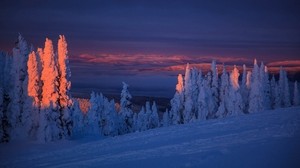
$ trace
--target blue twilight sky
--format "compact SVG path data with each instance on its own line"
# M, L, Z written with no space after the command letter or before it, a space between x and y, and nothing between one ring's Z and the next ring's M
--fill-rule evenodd
M141 95L154 95L169 96L173 94L176 81L175 73L170 72L172 68L165 68L185 64L186 62L195 63L211 62L215 58L219 63L234 64L251 64L253 58L257 58L261 61L271 64L275 62L287 61L294 62L300 58L300 0L249 0L226 1L222 0L192 1L187 0L179 1L175 0L145 1L140 0L134 1L103 1L99 0L91 1L66 0L62 1L44 0L30 0L26 1L2 0L0 4L0 50L11 51L19 31L27 41L37 47L43 47L45 38L49 37L56 43L59 34L64 34L68 42L72 75L73 93L84 95L92 90L97 90L109 94L117 93L121 86L121 80L129 83L134 94Z

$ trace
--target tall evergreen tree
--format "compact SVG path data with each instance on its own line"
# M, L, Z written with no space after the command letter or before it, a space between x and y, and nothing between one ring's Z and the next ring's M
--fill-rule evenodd
M184 96L183 92L184 88L183 83L183 78L181 74L179 74L177 80L178 78L178 82L176 86L176 91L174 97L170 100L171 106L170 115L172 125L173 124L180 124L181 118L181 114L183 107Z
M238 80L239 76L239 72L236 66L234 66L234 68L231 73L230 76L230 89L229 96L228 98L230 99L228 104L228 114L231 115L237 115L242 114L244 105L243 104L242 98L240 92L239 82Z
M258 112L262 110L263 108L263 100L262 102L263 96L262 98L261 82L259 72L259 67L258 67L256 59L254 61L254 66L252 71L251 80L250 90L249 101L249 107L248 111L249 113Z
M132 105L131 102L132 97L128 90L129 85L124 82L123 83L123 88L121 92L120 107L121 120L123 123L121 124L123 128L122 133L120 134L129 133L133 131L133 112L131 108Z
M13 50L13 63L11 69L11 78L13 79L11 91L9 95L11 101L9 104L9 114L8 114L11 127L10 135L12 139L23 138L25 138L23 126L25 121L21 120L23 119L25 115L29 115L27 110L25 110L24 105L27 98L26 92L27 86L27 82L26 84L25 80L27 76L27 62L29 51L27 44L27 43L21 35L19 35L18 40L16 44L16 46Z
M225 65L223 65L223 72L221 76L221 80L220 91L220 104L216 115L218 118L222 118L226 116L228 111L227 109L229 96L229 79L228 74L227 74Z

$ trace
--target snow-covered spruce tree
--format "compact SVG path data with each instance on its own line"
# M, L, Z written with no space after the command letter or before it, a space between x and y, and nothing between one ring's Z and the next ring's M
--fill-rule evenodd
M59 110L59 86L58 75L57 62L57 58L54 52L52 41L50 39L46 38L45 45L42 55L41 60L43 66L42 67L41 79L42 83L42 93L41 110L40 114L44 116L43 112L49 113L47 117L49 122L51 123L51 127L55 127L53 123L56 123L56 127L60 130L57 133L56 129L51 133L53 134L58 133L58 135L54 135L52 136L53 138L57 137L59 139L64 138L64 132L62 124L61 117ZM53 121L49 121L50 120L55 120ZM56 114L51 114L54 113ZM50 129L53 130L55 129ZM54 140L56 139L51 139Z
M143 131L147 130L147 116L144 106L142 106L142 107L139 113L138 112L137 126L136 130L139 131Z
M27 64L28 70L27 68L28 78L28 87L27 89L29 98L27 101L28 108L30 109L32 124L31 133L34 138L35 135L39 125L39 118L41 98L41 90L40 86L41 80L41 70L39 67L41 63L38 55L33 51L29 54L29 56Z
M170 102L171 106L170 115L171 123L172 125L176 124L180 124L181 118L181 113L183 110L184 93L183 92L184 88L183 83L183 78L181 74L179 74L177 80L178 78L178 82L176 86L176 91L174 96L171 100Z
M243 102L244 106L243 112L244 111L245 113L248 108L248 106L249 102L248 104L249 99L248 101L249 94L249 90L247 86L247 68L245 64L244 63L243 68L242 81L240 89Z
M46 38L45 45L41 59L43 66L42 74L41 75L41 79L43 84L42 91L42 107L45 108L49 107L52 101L53 109L57 109L59 97L59 95L58 88L59 90L58 81L58 72L56 60L57 60L55 55L54 52L52 41L50 39Z
M115 108L115 104L114 100L108 101L108 99L106 98L104 99L104 103L103 116L101 122L102 128L101 126L103 135L108 136L116 136L118 134L118 130L117 125L118 127L116 112Z
M171 124L171 122L169 112L167 108L166 110L163 114L163 118L162 121L161 126L166 127L170 126Z
M260 68L260 76L261 84L262 94L263 100L262 98L263 104L263 109L271 109L270 92L270 84L268 70L267 68L263 63L262 61Z
M40 112L39 127L37 133L37 140L40 142L49 142L54 141L60 139L60 131L61 131L57 125L57 122L59 118L59 114L55 111L53 110L54 108L52 104L52 102L50 102L50 106L46 108L41 109Z
M287 107L291 106L290 95L288 80L286 71L282 68L284 67L280 67L279 79L278 83L279 82L280 95L281 103L281 107Z
M145 105L146 115L145 122L146 126L146 130L150 129L150 117L152 112L151 108L150 103L148 100Z
M226 68L224 64L223 66L223 72L221 76L221 83L219 91L220 91L219 97L220 101L220 106L219 104L218 110L215 117L222 118L226 116L228 111L227 109L229 98L229 79L227 71L226 73Z
M70 97L69 91L71 86L70 78L71 76L71 72L69 66L67 43L65 37L66 36L61 35L59 36L58 45L58 68L59 88L59 102L58 100L60 115L60 120L62 121L63 133L63 137L70 136L72 124L70 116L70 111L72 104L72 100Z
M270 86L270 96L271 108L274 109L279 108L281 103L280 101L280 97L278 88L278 84L276 82L274 75L273 75L271 79Z
M28 61L27 63L28 71L27 69L28 77L28 96L32 97L33 101L33 106L39 108L40 106L40 84L41 72L39 68L38 67L40 63L38 57L34 51L32 51L29 55Z
M94 92L91 93L90 103L90 107L86 115L86 124L85 122L86 128L86 133L90 135L94 135L98 136L102 134L101 129L100 120L101 122L102 118L103 106L104 99L102 94L97 94Z
M189 123L193 116L192 117L193 111L193 107L192 90L192 81L191 70L189 64L190 63L187 63L185 72L184 83L184 104L183 117L183 121L180 122L183 123Z
M9 96L11 101L10 101L8 109L9 113L8 114L9 122L11 126L10 135L11 139L21 139L26 138L26 134L23 128L24 128L25 121L22 120L24 117L29 115L28 110L24 110L24 106L25 102L28 97L26 94L27 84L25 80L27 76L27 62L29 51L27 44L27 43L21 35L19 35L18 40L14 49L13 50L13 63L11 69L12 86L10 90Z
M259 72L259 67L258 67L256 59L254 61L254 66L252 71L251 80L250 90L249 101L249 107L248 112L251 113L258 112L262 110L263 108L263 103L262 99L263 99L262 95L261 82Z
M78 100L74 99L73 101L72 99L73 104L72 109L72 119L73 123L72 136L76 137L77 136L81 137L80 136L84 135L84 113L81 111Z
M236 66L234 66L234 68L231 73L230 76L230 89L228 97L229 101L228 102L228 115L235 115L235 116L243 113L243 107L244 107L242 99L239 88L239 82L238 80L239 76L239 72Z
M212 101L212 106L211 113L212 111L212 116L213 118L216 113L218 109L219 103L219 89L218 74L218 70L216 65L216 61L214 59L211 64L212 79L211 84Z
M207 99L206 88L208 87L204 85L206 85L206 81L204 80L202 80L199 90L198 103L198 119L201 120L206 120L209 112L208 109Z
M120 107L120 114L121 120L120 118L121 124L121 132L119 132L119 134L123 134L132 132L133 130L133 112L131 108L131 104L132 106L130 99L131 101L132 97L128 90L129 85L124 82L122 82L123 86L123 88L121 92Z
M149 124L149 128L151 129L159 127L159 121L158 110L156 104L156 102L154 101L151 108L151 114L149 120L150 120Z
M293 101L293 105L296 106L300 105L299 104L299 99L298 84L296 80L294 83Z
M139 131L138 124L138 114L136 111L133 115L133 132Z

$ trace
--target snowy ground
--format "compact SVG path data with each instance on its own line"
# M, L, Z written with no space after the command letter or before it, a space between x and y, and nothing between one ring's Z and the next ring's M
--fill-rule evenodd
M223 119L198 122L190 124L157 129L139 133L129 134L122 136L101 139L99 140L88 138L69 141L63 141L47 144L39 144L32 142L25 143L15 142L8 144L0 144L0 167L110 167L141 167L145 168L150 167L240 167L285 167L300 167L300 107L292 107L294 108L281 109Z

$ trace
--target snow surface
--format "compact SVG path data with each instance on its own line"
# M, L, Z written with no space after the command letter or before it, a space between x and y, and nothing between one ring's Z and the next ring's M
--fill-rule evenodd
M172 126L128 134L121 136L102 138L88 138L60 141L44 144L39 144L35 142L13 142L6 144L0 144L0 167L111 167L141 167L145 168L152 167L249 167L300 167L300 107L294 107L290 108L280 109L221 119L202 121L198 121L189 124Z

